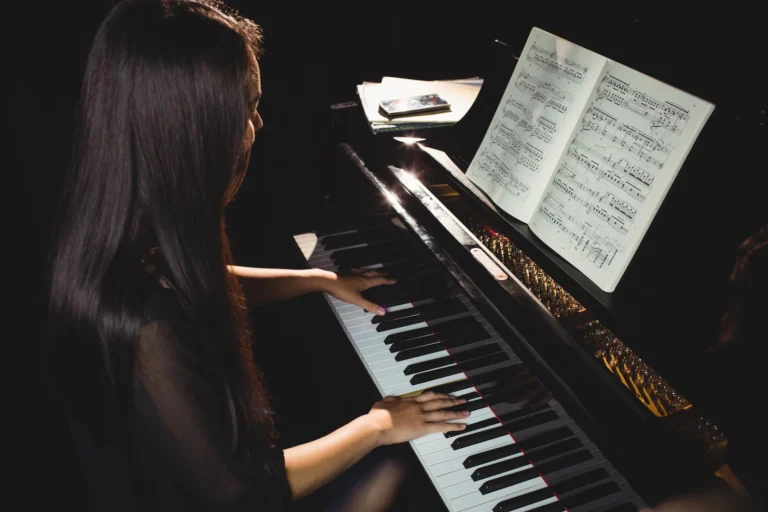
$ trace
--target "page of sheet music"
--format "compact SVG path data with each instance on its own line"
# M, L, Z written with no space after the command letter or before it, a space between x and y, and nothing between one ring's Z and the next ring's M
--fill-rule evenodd
M535 27L529 37L488 130L466 173L469 178L506 212L524 222L529 220L556 165L558 157L565 148L607 60L597 54Z
M606 291L613 292L642 239L698 134L714 108L711 104L620 64L609 62L571 143L562 157L536 211L529 224L533 232Z

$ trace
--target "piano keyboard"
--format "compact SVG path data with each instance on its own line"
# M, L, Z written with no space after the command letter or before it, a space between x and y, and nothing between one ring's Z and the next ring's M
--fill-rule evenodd
M293 237L311 267L341 272L356 268L380 270L399 280L396 284L379 286L362 293L368 299L388 309L383 318L324 294L381 396L413 394L432 389L469 400L456 408L470 410L465 431L430 434L409 442L450 512L512 511L558 512L607 511L615 512L636 511L644 506L643 501L559 404L524 365L498 333L432 258L419 252L403 230L389 220L376 219L329 232L307 233Z

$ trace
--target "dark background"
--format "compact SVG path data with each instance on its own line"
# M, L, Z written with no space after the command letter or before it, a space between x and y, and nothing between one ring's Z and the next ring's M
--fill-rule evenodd
M600 2L583 8L579 16L550 2L505 15L490 3L473 2L461 9L444 4L359 4L355 6L279 4L232 0L228 3L264 27L266 52L261 62L264 97L260 109L266 127L258 134L249 175L229 213L235 251L245 265L282 266L280 245L310 207L316 206L327 193L332 157L329 104L355 99L355 85L387 75L423 79L456 78L488 74L485 57L494 39L503 40L519 52L534 25L714 103L717 107L695 150L699 165L682 177L684 190L701 191L701 201L691 205L689 239L697 241L689 250L667 255L661 260L668 266L695 265L676 286L685 286L685 279L706 279L723 289L738 243L768 220L766 201L765 121L766 97L766 24L761 12L739 10L735 4L706 7L701 3L668 11L663 4L642 4L609 8ZM7 67L13 89L6 104L6 122L11 134L9 176L21 178L21 194L6 188L6 204L11 207L8 249L20 259L11 263L9 282L28 294L33 308L22 310L24 320L31 317L34 335L45 326L40 291L52 210L69 153L71 117L90 40L112 2L28 2L20 13L5 11ZM8 446L21 452L16 474L37 490L25 496L33 501L50 497L61 506L78 495L69 484L72 472L58 421L49 415L36 385L37 336L12 336L11 379L3 417L9 428Z

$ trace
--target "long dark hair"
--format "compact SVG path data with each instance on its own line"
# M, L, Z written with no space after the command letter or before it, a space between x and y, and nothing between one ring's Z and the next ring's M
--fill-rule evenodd
M257 59L261 54L261 28L220 3L209 0L131 0L114 6L96 34L87 61L75 129L72 164L65 182L51 254L49 309L51 369L55 375L55 384L73 416L97 433L108 433L110 422L119 422L119 412L130 399L133 352L141 324L148 279L140 261L150 248L156 248L171 281L193 312L204 339L199 349L235 400L235 447L247 437L269 443L273 430L266 393L252 359L249 324L241 287L226 271L231 258L223 214L232 184L241 181L246 156L243 142L249 113L246 85L251 68L249 50Z

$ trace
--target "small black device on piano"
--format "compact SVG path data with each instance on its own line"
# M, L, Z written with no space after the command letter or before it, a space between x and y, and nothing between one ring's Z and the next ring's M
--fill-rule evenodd
M626 344L649 334L636 328L644 310L628 316L622 304L561 263L520 225L496 211L458 170L418 145L371 134L359 106L346 104L334 110L339 159L331 212L312 230L296 234L294 238L309 266L339 271L360 267L383 270L399 280L396 285L369 290L367 298L389 308L386 316L378 317L326 295L329 305L380 395L402 395L433 389L468 398L469 426L464 432L428 435L410 444L448 511L632 511L687 489L712 486L726 437ZM515 65L507 45L495 44L500 60L490 60L497 74L489 75L471 111L455 127L429 130L428 143L466 168L484 133ZM533 404L530 397L545 397Z

